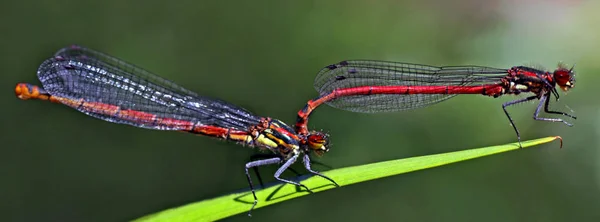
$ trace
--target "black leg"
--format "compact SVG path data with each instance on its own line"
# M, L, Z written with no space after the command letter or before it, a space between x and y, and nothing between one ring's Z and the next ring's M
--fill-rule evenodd
M275 154L255 154L250 157L250 161L255 161L255 160L271 158L275 157L279 157L279 155ZM261 176L259 172L259 167L254 167L252 168L256 175L258 180L261 187L262 188L264 188L264 184ZM297 175L295 176L299 176L303 175L301 174L293 168L291 167L289 168L288 169L293 173Z
M304 185L296 182L280 178L281 174L293 164L297 159L299 155L298 153L290 158L278 169L274 175L275 178L280 181L283 182L290 184L291 184L305 188L308 192L312 193L312 190L311 192L309 188Z
M519 144L519 147L522 148L521 142L520 133L514 123L514 122L509 114L506 109L506 107L521 103L537 99L537 96L531 96L529 97L517 100L507 102L502 105L502 107L504 111L515 131L516 132Z
M543 103L544 105L546 113L547 111L549 98L548 100L547 96L543 96L539 99L541 100L537 107L533 117L536 120L542 121L557 122L561 122L567 125L568 126L572 126L572 124L567 122L562 119L558 118L547 118L539 117L539 113L541 110ZM563 114L566 115L568 114Z
M546 113L555 114L563 115L571 118L576 119L576 116L571 115L563 112L555 111L550 111L549 109L549 105L550 99L547 99L544 106L544 110Z
M248 216L251 216L251 212L258 202L257 199L251 178L249 174L248 169L255 167L267 165L276 164L280 163L282 159L280 157L276 157L274 158L266 159L249 162L246 164L245 169L245 173L247 177L250 188L254 198L254 202L249 212L248 211Z
M272 158L277 156L273 154L257 154L251 156L250 159L251 162L261 159ZM261 176L259 172L258 167L254 167L252 168L255 174L257 179L259 182L261 188L264 188L264 184Z
M306 170L315 175L317 175L323 178L328 180L333 183L336 187L340 187L339 186L335 181L328 177L318 172L311 169L311 164L310 166L311 161L309 155L307 154L305 154L303 158L304 165L306 169Z

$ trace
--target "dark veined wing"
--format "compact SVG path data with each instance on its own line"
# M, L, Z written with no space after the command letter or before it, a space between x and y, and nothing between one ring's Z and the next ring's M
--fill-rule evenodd
M167 130L181 130L186 128L191 121L195 125L209 125L244 130L251 126L259 123L260 117L256 116L244 109L221 100L201 96L174 83L151 73L145 70L103 53L79 46L71 46L59 50L54 57L43 62L39 68L37 74L45 89L51 95L74 100L81 100L88 103L105 105L98 105L96 110L88 107L72 107L91 116L107 121L131 125L144 128ZM157 118L121 118L117 111L110 114L98 110L117 106L119 112L128 111L135 113L151 114ZM159 124L155 119L179 120L183 125L171 125Z
M479 66L448 66L440 67L406 63L365 60L349 60L325 67L318 74L314 83L315 89L323 96L331 93L337 89L341 89L368 86L417 86L421 87L436 86L471 86L497 83L508 74L507 69L501 69ZM370 113L398 111L419 108L446 100L457 94L371 94L369 95L354 95L338 97L325 103L333 107L356 112Z

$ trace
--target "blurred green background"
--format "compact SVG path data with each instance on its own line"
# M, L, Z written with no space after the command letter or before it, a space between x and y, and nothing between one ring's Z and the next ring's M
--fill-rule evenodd
M256 151L228 142L181 133L146 130L100 121L63 106L37 101L19 101L12 91L17 82L39 83L35 73L39 64L60 48L72 44L80 44L115 56L150 70L202 95L217 97L244 107L259 115L277 118L291 124L306 101L317 96L311 84L318 70L329 64L348 59L375 59L441 65L471 64L498 67L532 64L554 69L558 62L576 63L577 85L553 107L568 112L567 104L579 118L574 127L532 120L535 103L511 107L510 111L525 140L556 135L564 137L564 148L559 150L556 143L336 189L256 210L251 220L270 221L363 221L368 219L409 221L598 221L600 198L599 147L600 139L600 106L596 84L600 84L600 18L598 1L497 1L460 0L388 1L125 1L111 0L87 2L74 1L2 1L0 8L0 68L1 108L0 209L3 221L124 221L165 209L217 196L248 187L242 167ZM513 142L517 140L501 108L501 103L515 99L513 95L496 99L473 95L459 97L428 108L396 113L372 114L351 113L326 106L318 109L311 118L310 128L327 130L332 136L331 152L318 160L335 168ZM261 168L262 177L270 182L276 167ZM244 213L225 221L249 221Z

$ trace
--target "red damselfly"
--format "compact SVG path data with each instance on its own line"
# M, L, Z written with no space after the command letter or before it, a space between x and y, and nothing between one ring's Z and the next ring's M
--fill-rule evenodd
M37 75L43 86L41 87L26 83L19 83L14 90L19 99L35 99L46 100L66 105L95 118L111 122L149 129L177 131L181 131L224 139L252 147L258 147L271 151L274 157L248 162L245 166L245 171L254 201L248 215L258 203L248 169L266 165L281 164L274 176L277 180L302 187L311 192L307 187L299 183L281 178L282 173L302 156L305 168L311 173L326 179L337 185L333 180L311 169L309 153L313 152L320 155L328 151L329 136L322 132L313 131L300 135L282 121L266 117L257 116L242 108L218 99L204 97L142 69L106 54L79 46L70 46L60 50L51 58L43 62L38 69Z
M507 69L503 69L478 66L448 66L440 67L405 63L365 60L350 60L327 66L320 71L315 79L314 86L321 96L307 102L303 109L298 112L296 127L296 132L301 135L309 135L307 128L309 116L314 109L324 103L337 108L357 112L369 113L398 111L425 107L451 98L459 94L481 94L486 96L497 97L507 94L533 93L528 97L504 103L502 107L514 130L520 143L520 134L506 108L513 105L538 99L539 102L533 116L535 120L555 122L561 122L569 126L573 125L560 118L544 118L539 116L542 106L546 113L563 115L575 119L576 117L567 113L549 110L549 103L553 94L558 101L559 96L556 87L566 91L574 86L575 81L573 68L567 68L562 64L553 72L522 66L517 66Z

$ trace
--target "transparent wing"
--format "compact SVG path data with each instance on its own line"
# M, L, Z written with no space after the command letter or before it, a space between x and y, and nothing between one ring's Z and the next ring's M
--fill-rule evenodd
M478 66L450 66L440 67L406 63L364 60L349 60L325 67L318 74L314 83L315 89L322 95L327 95L337 89L343 89L367 86L405 86L420 87L425 90L432 86L471 86L497 83L506 76L508 70ZM369 113L380 112L390 112L418 108L441 102L454 96L457 94L370 94L368 95L352 95L339 97L325 103L336 108L357 112Z
M158 124L151 118L121 118L120 115L110 114L101 110L117 107L119 111L132 111L140 113L151 114L163 119L170 119L191 122L195 124L209 125L244 130L251 126L259 123L260 117L256 116L244 109L218 99L203 97L172 82L111 56L93 50L78 46L71 46L59 50L54 57L43 62L38 71L38 77L42 83L45 90L51 95L74 100L79 100L96 104L105 104L97 106L98 110L91 109L87 107L72 107L91 116L107 121L132 125L139 127L166 130L181 130L178 126L167 127L163 124Z

